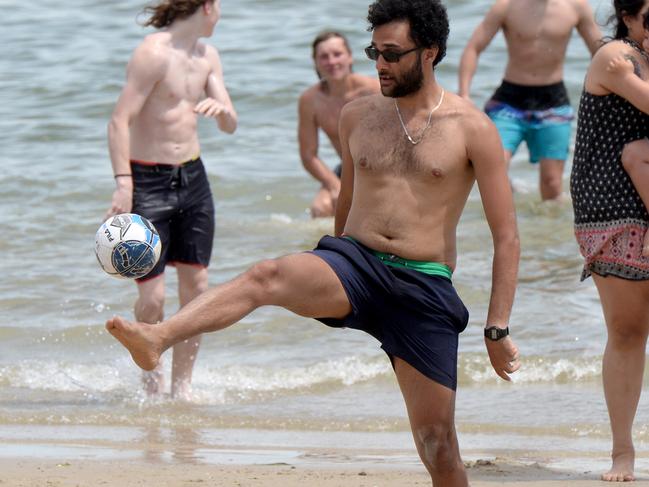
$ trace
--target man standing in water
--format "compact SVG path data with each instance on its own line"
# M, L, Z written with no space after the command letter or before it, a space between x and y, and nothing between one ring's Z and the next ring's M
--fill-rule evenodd
M532 163L540 163L539 183L542 200L555 200L561 198L563 169L569 152L572 119L574 115L563 80L563 69L567 48L573 29L577 29L592 55L601 44L601 34L587 0L496 0L470 39L462 55L459 70L459 95L469 99L472 79L476 71L480 53L487 47L499 30L503 31L508 51L508 60L502 83L485 106L485 110L497 126L502 139L508 164L521 142L526 141Z
M449 30L446 11L439 0L378 0L370 6L368 18L373 35L366 54L375 61L383 95L366 96L350 102L342 109L340 132L343 166L341 190L336 213L336 237L324 236L315 250L260 262L231 281L207 291L169 319L156 326L129 322L117 316L107 321L106 328L129 350L135 362L145 369L155 368L163 350L192 336L229 327L262 305L278 305L302 316L316 318L330 326L361 329L378 339L390 358L406 404L417 450L436 487L466 487L468 482L459 451L454 422L458 337L468 323L468 312L452 286L451 277L456 261L456 226L476 179L494 244L492 288L484 338L493 369L505 380L519 368L518 352L507 330L517 279L519 244L514 207L501 145L496 128L486 115L458 96L446 93L436 80L434 67L444 57Z
M167 263L175 265L178 273L179 302L182 307L208 288L207 266L210 260L214 230L214 205L206 173L200 157L200 146L197 133L197 119L199 115L215 119L220 130L233 134L237 125L237 116L223 81L221 62L216 49L199 41L200 37L210 37L220 16L220 0L172 0L144 9L152 15L146 24L161 30L148 36L135 50L127 68L127 80L114 109L108 128L109 150L116 183L108 216L126 212L137 213L149 219L160 233L162 244L162 254L156 267L146 276L137 282L139 295L135 305L135 320L153 324L163 320L165 293L164 269ZM193 335L174 344L171 390L172 397L190 399L192 372L200 341L200 335ZM153 372L144 374L145 388L149 394L161 393L165 387L159 365Z
M320 81L308 89L300 96L298 110L299 114L298 133L301 160L306 170L322 184L311 205L311 217L329 217L335 214L336 203L340 189L341 163L332 170L318 156L318 132L321 128L341 157L341 145L338 133L338 124L342 107L350 101L361 96L379 92L379 85L376 79L351 72L353 61L348 41L342 34L330 30L319 34L312 43L312 54L316 72Z

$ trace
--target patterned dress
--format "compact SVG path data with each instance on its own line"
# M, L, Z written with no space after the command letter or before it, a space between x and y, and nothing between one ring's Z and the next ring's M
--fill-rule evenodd
M597 96L583 91L579 107L575 150L570 185L574 211L575 235L585 262L581 280L585 279L593 273L604 276L611 275L630 280L649 280L649 258L641 256L644 235L649 225L649 215L630 178L622 166L621 155L624 144L649 136L649 116L640 111L623 98L615 94Z

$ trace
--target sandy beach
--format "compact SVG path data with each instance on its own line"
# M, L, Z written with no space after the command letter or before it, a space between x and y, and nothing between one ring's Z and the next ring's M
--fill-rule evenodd
M212 432L223 441L202 441L177 431L159 430L159 435L137 436L134 431L115 428L77 428L32 426L25 428L3 428L0 432L0 487L84 487L107 486L184 487L207 486L240 487L366 487L431 486L430 479L414 450L395 443L391 446L380 446L381 435L371 436L375 440L363 446L342 440L336 444L314 443L307 447L299 431L285 432L286 436L277 436L280 432L271 432L274 443L264 436L270 432L257 431L254 435L241 435L238 430ZM553 487L557 486L598 487L606 485L598 479L606 464L596 459L573 456L567 451L548 456L549 452L514 449L499 451L467 449L463 452L471 487ZM639 456L638 480L632 485L649 487L645 454ZM556 467L557 456L566 459L563 467ZM240 442L230 441L238 436ZM202 437L209 438L204 431Z
M354 466L296 466L288 464L262 465L222 465L168 464L138 460L116 461L83 460L64 462L3 458L0 462L0 485L15 487L59 487L120 486L182 487L197 486L294 487L301 486L336 487L369 487L424 486L431 484L423 469L361 468ZM553 471L538 465L523 465L500 458L493 461L472 462L467 466L472 487L506 486L511 487L554 487L558 486L597 487L604 485L594 473L570 473ZM630 485L649 486L649 480L639 480Z

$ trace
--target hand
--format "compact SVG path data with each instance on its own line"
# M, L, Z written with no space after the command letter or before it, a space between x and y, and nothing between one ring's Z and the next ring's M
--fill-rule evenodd
M333 207L334 208L336 208L337 202L339 196L340 190L340 181L338 181L337 184L332 187L328 188L329 193Z
M226 109L225 105L213 98L208 97L199 102L194 109L195 113L201 114L206 117L216 118L221 114L225 113Z
M519 352L510 335L500 340L494 341L485 338L485 341L491 364L497 374L503 379L508 381L512 380L509 375L520 368Z
M133 193L132 187L118 186L113 193L111 205L104 218L104 221L110 217L118 214L131 212L132 209Z
M634 68L632 63L629 59L625 57L620 55L613 58L608 64L606 68L606 71L613 74L621 74L632 73Z

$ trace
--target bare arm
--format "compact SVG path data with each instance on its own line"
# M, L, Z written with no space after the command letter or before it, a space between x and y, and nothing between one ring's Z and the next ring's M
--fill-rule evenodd
M514 204L501 144L497 130L484 114L476 113L475 120L469 123L467 134L467 153L473 165L486 217L491 231L494 248L494 255L492 269L492 286L486 325L504 328L508 326L516 288L520 250ZM485 340L492 366L498 375L505 380L510 380L508 375L519 368L518 351L511 338L507 337L498 341Z
M206 46L206 55L213 69L208 76L205 91L207 97L199 102L195 107L194 111L207 117L211 117L216 119L219 129L230 134L234 133L237 127L238 118L232 102L224 82L222 67L218 51L211 46Z
M627 100L637 108L645 113L649 113L649 82L647 82L647 73L649 69L646 63L633 52L625 48L621 51L619 42L613 41L598 51L591 64L586 80L586 89L595 94L610 93L614 93ZM633 69L611 69L621 55L633 66Z
M343 109L339 121L339 133L341 146L342 168L341 186L336 208L335 221L335 235L340 237L343 233L352 202L354 181L354 167L349 145L349 139L354 123L352 119L353 115L346 105Z
M462 54L458 72L459 83L458 90L458 94L464 98L469 99L471 83L477 68L479 55L487 47L503 25L509 0L497 0L473 33Z
M584 41L592 57L602 44L602 34L595 20L593 11L588 2L584 0L579 4L579 16L580 20L576 27L578 32Z
M129 127L132 121L140 112L157 82L163 78L166 67L166 59L156 46L145 42L136 49L128 65L126 83L119 97L112 114L108 127L108 143L112 167L115 175L127 175L131 173L130 162L130 140ZM116 186L112 199L111 206L107 212L106 217L116 214L131 211L132 205L133 182L131 177L120 176L115 178Z
M301 161L306 170L328 190L337 193L340 187L340 182L337 176L333 172L318 156L318 128L313 107L312 93L306 92L299 98L298 109L298 141Z

